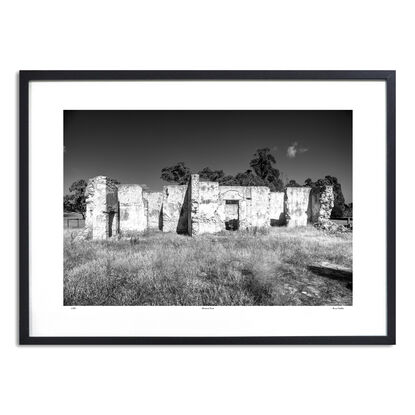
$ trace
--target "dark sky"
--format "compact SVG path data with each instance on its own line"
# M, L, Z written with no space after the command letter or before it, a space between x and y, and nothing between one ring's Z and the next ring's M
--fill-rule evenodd
M276 167L280 170L284 181L294 179L301 184L309 177L315 180L326 175L336 176L341 183L346 202L352 202L352 111L283 111L279 110L235 111L186 110L182 111L165 110L113 111L67 110L64 114L64 189L66 193L73 180L86 179L99 175L106 175L125 183L147 184L152 191L162 190L161 169L182 160L194 173L207 166L213 169L223 169L227 175L247 170L255 150L268 146L276 157Z

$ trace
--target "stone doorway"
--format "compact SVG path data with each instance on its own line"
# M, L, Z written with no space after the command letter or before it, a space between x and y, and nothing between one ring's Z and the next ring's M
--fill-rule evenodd
M229 230L234 231L239 229L239 201L237 200L225 200L225 226L226 230Z

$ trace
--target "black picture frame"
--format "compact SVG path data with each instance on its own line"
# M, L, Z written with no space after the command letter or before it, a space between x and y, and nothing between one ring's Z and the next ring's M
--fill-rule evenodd
M396 197L395 193L396 169L396 75L394 70L313 71L215 71L120 71L116 70L106 71L83 70L65 71L45 71L26 70L20 71L19 86L19 134L20 138L19 167L19 261L20 265L19 274L19 344L24 345L97 345L230 345L391 345L396 343L396 297L395 293L396 241ZM387 332L385 336L310 336L258 337L35 337L30 335L29 326L29 257L30 253L29 238L29 83L36 81L133 81L135 80L205 81L212 80L256 81L277 80L281 81L300 80L332 81L383 80L386 85L386 170L387 177L386 224L386 234L387 306Z

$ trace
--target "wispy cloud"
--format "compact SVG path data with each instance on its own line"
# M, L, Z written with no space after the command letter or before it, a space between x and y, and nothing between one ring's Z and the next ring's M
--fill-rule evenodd
M299 154L309 151L307 150L309 149L305 148L298 147L298 142L293 142L287 149L287 157L290 158L295 158L298 152Z

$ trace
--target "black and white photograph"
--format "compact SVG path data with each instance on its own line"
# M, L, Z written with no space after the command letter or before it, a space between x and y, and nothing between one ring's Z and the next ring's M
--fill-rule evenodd
M316 306L353 307L353 253L352 110L68 110L63 111L64 145L63 222L64 231L63 304L67 306Z
M21 308L20 337L22 343L85 344L388 344L394 342L394 262L393 249L394 209L393 176L394 114L394 72L382 71L262 71L109 71L21 71L21 157L30 174L28 182L23 168L21 179L22 198L21 235L25 241L30 223L29 252L22 249L23 264L20 289ZM46 185L54 192L45 193Z
M413 3L406 1L240 1L140 0L55 2L16 1L2 2L1 123L2 230L0 380L0 413L8 415L129 415L250 415L254 414L309 415L399 415L413 405L410 375L415 371L413 318L415 199L412 183L415 149L414 131L415 61L412 53L415 34Z

